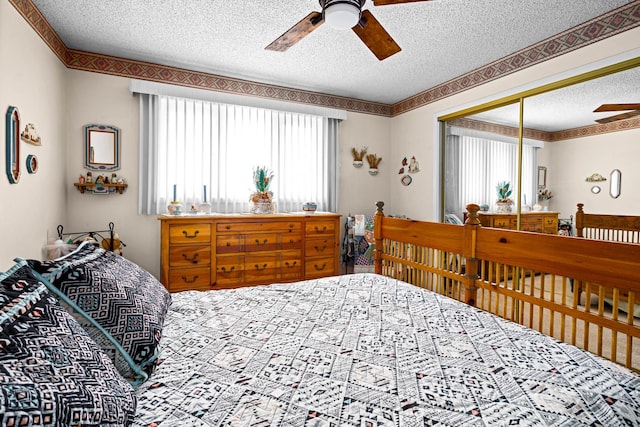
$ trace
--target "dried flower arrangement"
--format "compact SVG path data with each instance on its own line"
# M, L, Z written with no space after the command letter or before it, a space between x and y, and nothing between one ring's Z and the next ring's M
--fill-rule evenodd
M369 167L373 169L377 169L380 162L381 162L382 158L377 156L376 154L368 154L366 157L369 164Z
M351 149L351 152L353 156L353 160L356 161L361 162L367 150L367 147L364 147L358 151L355 147Z

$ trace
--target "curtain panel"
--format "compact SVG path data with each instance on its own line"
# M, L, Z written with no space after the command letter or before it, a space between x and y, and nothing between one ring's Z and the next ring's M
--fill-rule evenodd
M203 201L206 192L207 201L212 204L212 212L249 212L249 196L254 190L253 169L265 165L275 173L271 188L278 212L299 211L306 201L315 201L321 211L337 211L337 151L339 119L246 106L223 104L201 100L140 93L140 171L139 214L165 214L167 205L173 199L174 185L177 198L186 209Z

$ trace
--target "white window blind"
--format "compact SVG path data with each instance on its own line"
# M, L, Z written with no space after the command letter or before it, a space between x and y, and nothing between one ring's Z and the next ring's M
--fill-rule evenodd
M527 204L532 205L537 201L536 196L537 147L526 143L523 147L522 160L522 196L517 191L517 159L518 145L514 143L498 141L470 136L448 135L446 142L445 202L446 213L453 213L461 217L468 203L487 204L493 209L498 198L496 187L499 182L505 181L510 182L513 193L510 197L515 202L520 198L523 205Z
M305 201L316 201L320 210L335 211L337 202L336 152L337 148L337 127L339 120L307 114L279 111L247 106L222 104L208 101L159 95L141 94L141 165L139 211L144 214L165 213L167 204L172 200L174 184L177 198L187 209L203 200L205 184L207 191L207 199L212 205L212 212L249 212L249 196L254 190L252 179L254 167L265 166L271 169L275 176L270 189L274 194L277 210L281 212L299 211Z

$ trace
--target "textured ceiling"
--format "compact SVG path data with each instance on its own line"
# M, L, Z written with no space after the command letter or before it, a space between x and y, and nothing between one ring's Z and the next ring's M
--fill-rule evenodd
M313 10L321 10L316 0L116 0L32 0L68 48L138 60L299 89L387 104L395 103L573 27L633 1L628 0L444 0L375 7L370 0L366 5L401 47L401 52L381 62L377 60L352 31L339 31L323 25L284 53L265 51L264 47Z

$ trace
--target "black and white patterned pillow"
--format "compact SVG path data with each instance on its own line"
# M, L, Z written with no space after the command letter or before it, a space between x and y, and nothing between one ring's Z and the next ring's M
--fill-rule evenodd
M125 258L85 242L68 256L51 261L41 261L28 260L31 266L64 295L59 295L62 303L72 312L93 338L113 360L120 373L135 386L145 381L154 369L158 353L164 319L171 301L170 293L148 272Z
M0 425L7 426L126 426L131 424L136 408L135 392L129 383L121 377L110 359L88 335L76 321L58 302L45 285L35 277L25 261L20 261L6 273L0 274Z

